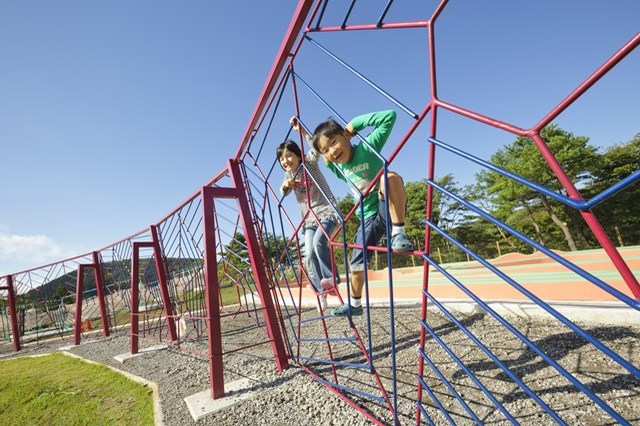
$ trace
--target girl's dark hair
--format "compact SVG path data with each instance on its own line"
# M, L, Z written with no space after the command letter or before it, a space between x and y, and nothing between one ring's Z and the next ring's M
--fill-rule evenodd
M344 128L337 122L332 118L328 118L327 120L319 124L314 131L312 139L312 146L316 151L320 152L318 145L319 139L321 136L325 136L329 138L336 135L340 134L344 132Z
M299 147L295 142L291 140L287 140L279 145L277 148L276 153L278 161L280 160L282 156L284 151L287 150L293 153L297 156L302 160L302 153Z

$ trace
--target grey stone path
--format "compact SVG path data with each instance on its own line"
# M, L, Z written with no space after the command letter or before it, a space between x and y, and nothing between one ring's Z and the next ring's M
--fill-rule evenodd
M111 338L70 348L69 352L134 374L159 385L163 416L166 425L329 425L368 425L369 421L295 365L281 374L276 372L270 345L262 345L225 356L225 382L248 379L253 385L254 396L194 422L184 399L209 388L208 364L203 360L172 349L149 352L121 363L113 357L129 352L129 337L122 334ZM640 423L640 381L563 326L549 322L512 319L515 326L633 424ZM515 374L522 378L569 424L615 424L612 420L534 353L526 348L492 318L474 313L461 318L466 326L498 355ZM553 420L536 405L461 332L438 315L430 314L427 321L506 408L524 425L554 424ZM396 309L395 329L397 346L396 366L399 420L403 424L414 424L419 334L419 309ZM427 352L446 377L457 385L463 397L485 424L504 424L506 419L477 388L452 359L432 341L427 342ZM636 366L640 365L640 327L604 325L584 325L587 330ZM388 308L371 309L373 360L382 380L390 393L391 365ZM225 349L263 340L265 335L248 321L237 318L223 325ZM471 420L458 403L443 395L448 391L432 373L424 376L458 423L471 424ZM352 369L337 371L341 383L367 387L372 377ZM353 343L335 347L334 356L347 362L360 362L359 352ZM392 421L386 406L356 398L372 413L388 424ZM301 355L323 357L326 352L325 345L308 345ZM350 334L345 321L332 320L327 326L334 333ZM26 355L54 350L63 345L55 347L26 348L22 353ZM430 408L435 424L445 424L445 418ZM327 367L315 365L314 369L325 377L332 377ZM191 344L190 349L204 351L202 343ZM317 327L307 335L322 335ZM143 343L151 347L159 342Z

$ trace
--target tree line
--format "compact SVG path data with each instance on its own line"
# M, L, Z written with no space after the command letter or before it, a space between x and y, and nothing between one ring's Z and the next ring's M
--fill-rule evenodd
M474 175L475 181L461 186L452 173L435 179L436 184L472 204L547 248L566 251L593 249L601 247L580 212L491 170L484 170ZM540 134L584 199L588 200L636 171L640 170L640 132L629 141L600 150L589 143L589 138L573 134L551 124ZM534 249L513 235L482 217L458 201L434 189L433 198L432 223L463 245L485 258L494 258L509 252L532 253ZM636 212L640 195L640 186L636 183L594 207L592 211L614 244L620 246L640 244L640 216ZM518 137L514 142L501 148L489 158L492 164L566 196L566 192L530 138ZM427 180L423 179L406 183L407 207L405 226L407 235L416 247L425 247ZM467 255L439 232L431 231L430 256L443 263L468 260ZM415 265L416 258L393 255L394 267ZM355 203L353 197L348 195L338 201L340 209L345 215ZM347 224L347 239L352 242L358 223L356 218ZM374 267L386 267L386 254L372 261ZM343 258L336 255L336 262L344 263ZM380 245L387 245L383 238Z
M474 182L462 186L451 173L435 179L437 185L465 200L538 243L550 249L568 251L592 249L601 247L580 212L491 170L484 170L474 175ZM587 136L575 136L553 124L542 130L541 135L565 172L586 201L640 169L640 132L628 142L615 145L602 150L590 144ZM460 202L434 189L431 222L453 239L484 258L494 258L511 252L532 253L534 248L475 212ZM640 244L640 216L635 211L640 195L640 185L634 184L594 207L592 211L614 244L620 246ZM490 163L565 196L566 192L530 138L518 137L514 142L501 148L490 157ZM406 183L407 205L405 228L408 237L417 248L425 247L426 203L428 186L426 179ZM442 263L470 260L468 255L436 230L431 233L429 256ZM247 268L248 258L243 235L239 232L223 250L232 266L229 275L234 276ZM268 261L275 266L284 251L285 239L267 232L262 236ZM420 258L393 254L392 259L394 267L414 266L423 264ZM354 197L350 194L338 199L338 207L344 216L351 210L355 203ZM359 223L355 214L346 224L346 240L352 242ZM378 270L387 266L386 253L375 253L369 267ZM342 247L334 247L334 260L340 271L344 273L344 253ZM296 249L290 246L286 269L297 268L298 261ZM378 245L387 246L384 237Z

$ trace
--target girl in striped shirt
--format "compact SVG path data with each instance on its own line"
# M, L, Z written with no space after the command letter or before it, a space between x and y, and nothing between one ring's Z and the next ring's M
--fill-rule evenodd
M341 221L338 211L335 198L318 166L320 155L315 149L310 148L305 155L304 162L308 174L306 180L304 171L299 169L302 162L302 154L298 145L290 139L278 146L276 153L278 161L285 172L284 179L279 192L285 197L293 191L304 219L305 252L307 269L311 282L315 289L319 294L320 312L327 308L327 296L325 290L333 289L335 277L335 287L341 281L337 270L333 273L331 258L327 235L331 235ZM296 117L292 117L289 122L295 130L302 133L306 140L310 142L310 136L299 123ZM310 203L312 212L307 212ZM335 289L327 293L335 294Z

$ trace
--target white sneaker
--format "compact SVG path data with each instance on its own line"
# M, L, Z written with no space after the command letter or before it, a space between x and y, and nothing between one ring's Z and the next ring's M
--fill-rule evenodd
M179 330L180 335L179 333L180 338L184 338L186 336L187 326L185 319L182 317L181 317L178 322Z
M322 313L328 308L327 297L326 295L322 295L318 296L318 302L317 309L320 314L324 314Z

